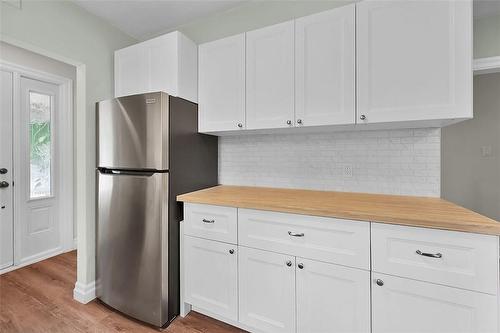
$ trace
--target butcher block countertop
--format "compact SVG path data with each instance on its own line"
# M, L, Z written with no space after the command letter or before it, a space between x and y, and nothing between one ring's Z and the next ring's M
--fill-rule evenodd
M327 217L377 222L383 223L486 234L500 236L500 223L484 216L442 199L436 198L359 193L271 188L220 185L214 187L177 196L177 200L183 202L215 205L280 212Z

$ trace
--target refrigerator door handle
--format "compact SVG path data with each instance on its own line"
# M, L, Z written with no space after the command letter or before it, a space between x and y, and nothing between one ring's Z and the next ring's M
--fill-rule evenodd
M149 177L156 173L155 171L148 170L140 171L118 170L114 169L98 168L99 172L103 174L120 176L121 175L125 175L130 176L128 175L137 176L142 176Z

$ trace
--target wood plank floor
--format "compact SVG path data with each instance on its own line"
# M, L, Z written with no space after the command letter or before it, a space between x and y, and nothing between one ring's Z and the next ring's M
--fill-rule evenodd
M154 328L128 318L96 301L83 305L73 300L73 290L76 280L76 250L43 261L5 274L0 276L0 333L18 332L31 333L101 332L140 332L197 333L240 333L244 331L192 311L186 318L178 318L167 328L162 330Z

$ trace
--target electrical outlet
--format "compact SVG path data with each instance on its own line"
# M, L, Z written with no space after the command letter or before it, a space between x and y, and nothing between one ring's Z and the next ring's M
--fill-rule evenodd
M492 154L492 148L489 144L488 146L483 146L481 147L481 151L482 157L490 157Z
M352 166L348 165L349 166L344 166L343 173L344 177L353 177L353 170Z

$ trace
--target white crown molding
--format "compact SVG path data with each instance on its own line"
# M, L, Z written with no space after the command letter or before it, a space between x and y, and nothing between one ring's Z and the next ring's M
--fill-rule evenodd
M496 56L494 57L490 57L474 59L473 66L474 75L493 73L500 72L500 56Z
M95 281L86 284L76 281L75 286L73 293L73 298L77 301L81 303L86 304L96 298L96 285Z

